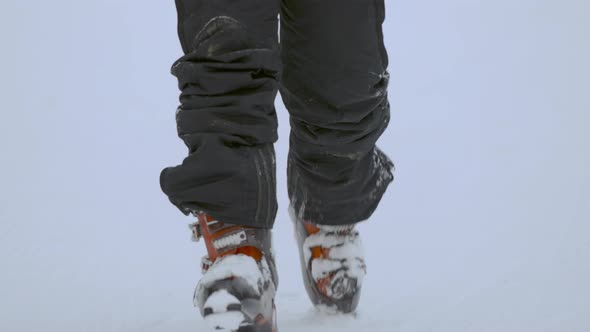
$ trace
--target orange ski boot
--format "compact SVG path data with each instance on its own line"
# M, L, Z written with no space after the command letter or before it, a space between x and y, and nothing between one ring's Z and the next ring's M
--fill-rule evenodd
M202 263L203 276L196 288L194 296L194 305L198 307L207 324L214 330L220 331L243 332L277 332L276 311L274 300L278 281L271 244L271 230L225 224L201 212L197 213L198 221L190 226L195 241L203 238L207 248L208 256L203 258Z
M302 272L306 290L311 300L316 307L334 312L351 313L355 311L359 301L363 279L366 273L366 268L360 236L354 225L332 226L318 225L302 220L296 216L291 208L291 217L294 222L300 257Z

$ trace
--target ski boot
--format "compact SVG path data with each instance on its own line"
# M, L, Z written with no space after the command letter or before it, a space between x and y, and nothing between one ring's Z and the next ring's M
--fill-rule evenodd
M313 304L319 309L340 313L353 313L356 309L360 297L362 282L366 272L366 268L360 236L354 225L334 226L317 225L311 222L302 220L296 216L294 210L290 209L291 217L295 225L296 238L298 243L302 272L306 290Z
M208 255L202 259L203 276L196 288L194 296L194 304L200 311L206 322L213 330L237 332L277 332L276 311L274 301L278 280L271 245L271 230L225 224L203 213L195 213L199 220L190 226L193 233L193 240L197 241L203 237L207 248Z

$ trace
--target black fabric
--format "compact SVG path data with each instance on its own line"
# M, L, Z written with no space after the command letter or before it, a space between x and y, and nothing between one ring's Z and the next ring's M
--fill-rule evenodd
M189 149L189 155L181 165L165 169L160 176L161 187L175 205L187 214L193 211L203 211L219 220L233 224L241 224L266 228L272 227L276 213L274 150L272 145L277 139L277 124L274 102L277 92L280 69L279 52L277 38L278 23L277 19L278 3L265 0L234 1L230 0L176 0L179 17L179 35L185 55L172 66L172 72L178 79L181 92L180 105L176 117L178 133Z
M354 223L368 218L373 212L392 178L392 162L375 147L375 142L387 126L389 119L387 59L381 28L385 13L383 0L261 0L176 0L179 17L179 35L185 55L174 64L172 71L179 81L181 105L177 114L178 133L190 150L182 165L165 169L161 175L161 186L171 201L185 213L200 209L225 222L264 228L272 227L276 213L275 170L273 143L277 140L274 101L280 82L281 94L291 117L291 127L288 178L289 198L299 217L320 224L336 225ZM281 15L280 47L277 38L279 4Z
M389 121L389 106L387 98L388 74L386 70L388 60L383 43L381 25L384 19L383 0L284 0L282 6L281 40L282 44L281 58L284 66L281 93L284 102L291 115L291 127L288 178L288 187L291 203L300 218L319 224L334 225L348 224L367 219L372 213L392 178L391 169L392 165L385 155L375 148L375 142L385 129Z

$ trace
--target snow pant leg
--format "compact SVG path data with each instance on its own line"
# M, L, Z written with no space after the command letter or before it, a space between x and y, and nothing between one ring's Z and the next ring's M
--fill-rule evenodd
M178 29L180 41L185 54L172 65L172 72L178 79L180 91L180 104L176 116L178 134L189 149L188 157L179 166L165 168L160 175L161 187L173 204L186 214L197 211L204 211L215 218L227 223L264 228L272 228L277 208L275 185L275 157L273 144L277 139L277 124L274 102L277 93L280 69L280 62L277 39L279 0L176 0L178 15Z
M355 223L369 218L377 206L388 185L393 179L392 171L393 163L374 145L389 123L389 105L387 97L388 74L386 70L388 61L384 46L381 26L385 15L383 0L281 0L281 57L283 65L283 72L280 90L284 102L290 114L291 129L288 165L288 189L292 207L299 218L319 224L340 225Z

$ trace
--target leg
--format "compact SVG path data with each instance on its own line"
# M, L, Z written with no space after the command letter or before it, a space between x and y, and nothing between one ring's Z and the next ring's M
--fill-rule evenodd
M178 133L189 149L189 155L181 165L164 169L160 178L162 189L179 209L186 214L202 211L226 223L265 228L272 228L277 208L275 190L275 164L273 144L277 138L277 126L274 102L277 91L280 63L278 52L277 30L278 0L254 0L244 1L222 0L176 0L180 41L185 54L172 66L172 72L178 79L181 92L180 103L176 117Z
M281 15L281 56L284 67L281 88L283 100L290 113L291 127L288 179L289 194L292 206L298 218L325 225L342 225L355 223L369 218L379 202L388 185L393 179L391 162L374 144L387 126L389 119L389 104L387 98L388 74L386 70L388 60L383 41L381 25L384 19L384 0L282 0Z
M180 39L185 54L172 66L172 71L179 81L181 103L176 116L178 133L189 149L189 155L181 165L165 169L161 175L161 186L172 202L185 213L193 213L199 220L191 226L195 239L203 238L209 254L202 261L203 275L195 291L194 301L208 325L214 330L241 332L270 332L276 330L274 298L278 282L271 246L271 231L277 207L275 193L275 169L273 144L277 138L277 126L274 105L280 71L277 35L278 0L177 0Z

